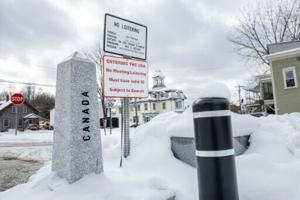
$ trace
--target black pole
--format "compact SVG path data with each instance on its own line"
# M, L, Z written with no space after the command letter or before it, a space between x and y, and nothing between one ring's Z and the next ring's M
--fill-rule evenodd
M198 178L199 198L201 200L239 200L238 193L236 175L235 161L233 145L231 127L231 122L228 99L223 98L203 98L196 101L193 105L194 127L197 163Z

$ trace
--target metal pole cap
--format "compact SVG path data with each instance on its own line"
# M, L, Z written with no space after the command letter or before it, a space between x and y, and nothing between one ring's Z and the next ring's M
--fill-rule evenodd
M229 110L229 102L227 98L215 97L209 97L205 98L201 98L195 101L193 104L192 108L193 112L213 111L218 110Z

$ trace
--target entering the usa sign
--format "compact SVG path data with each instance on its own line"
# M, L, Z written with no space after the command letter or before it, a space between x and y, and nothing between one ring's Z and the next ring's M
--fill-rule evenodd
M105 97L113 97L117 98L126 97L130 97L143 98L148 97L148 67L147 62L143 61L133 60L110 56L104 56L103 62L104 82L104 93Z

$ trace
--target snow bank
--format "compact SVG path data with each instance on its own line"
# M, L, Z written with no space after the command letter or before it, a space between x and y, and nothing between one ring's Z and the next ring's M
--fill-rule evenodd
M247 135L251 134L258 128L261 118L259 118L249 115L242 115L235 113L231 112L232 128L234 137Z
M299 156L300 144L299 146L300 130L300 113L291 113L293 114L277 115L272 115L265 117L259 118L260 120L259 128L254 131L250 139L250 143L251 143L248 153L257 153L261 154L266 155L269 160L278 162L295 160L295 156Z
M172 112L167 114L157 116L150 122L155 121L159 121L165 125L161 125L166 127L166 132L169 136L188 137L194 137L193 119L193 115L191 107L190 107L181 114L173 113ZM239 136L249 135L256 130L259 125L259 118L251 116L252 115L242 115L234 113L231 113L233 135L234 137Z

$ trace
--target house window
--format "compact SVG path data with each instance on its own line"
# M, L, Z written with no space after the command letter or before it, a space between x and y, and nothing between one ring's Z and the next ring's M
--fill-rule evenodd
M130 105L130 111L133 112L133 105Z
M23 120L22 119L18 119L18 127L23 127Z
M27 106L23 106L23 113L27 113L28 111Z
M162 108L165 109L166 109L166 103L164 101L162 104Z
M296 88L297 86L297 80L295 67L290 67L286 68L283 68L283 73L284 87L285 89L292 88Z
M144 105L144 110L147 111L148 109L148 104L146 102Z
M140 104L137 105L137 110L140 111Z
M16 106L11 106L11 113L16 113Z
M3 122L3 127L8 128L10 125L10 120L8 119L4 119Z
M156 104L155 103L151 104L153 105L153 110L156 110Z
M145 123L150 121L152 119L148 116L146 116L145 118L144 116L144 121Z
M273 95L272 84L271 82L265 82L263 83L262 84L262 88L263 92L262 90L263 95L263 99L266 100L271 100L273 99Z
M177 101L176 103L175 101L175 108L178 109L182 109L182 102L181 101Z

